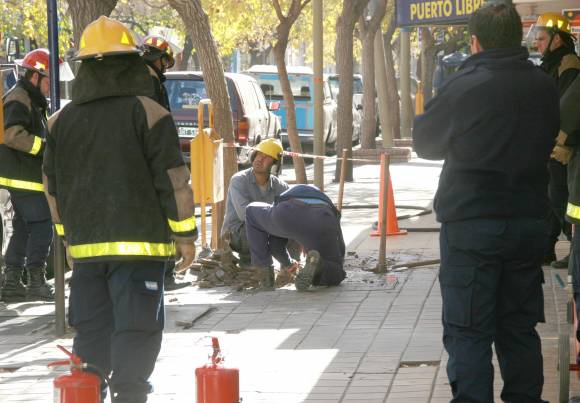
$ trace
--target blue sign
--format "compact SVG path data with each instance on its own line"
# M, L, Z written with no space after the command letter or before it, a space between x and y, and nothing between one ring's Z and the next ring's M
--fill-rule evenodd
M470 15L484 4L485 0L397 0L396 4L397 20L398 27L413 26L436 25L458 25L467 23Z

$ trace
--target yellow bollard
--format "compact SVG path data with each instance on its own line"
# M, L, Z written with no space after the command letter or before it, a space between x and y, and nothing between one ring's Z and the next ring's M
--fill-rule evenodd
M214 128L213 107L209 99L202 99L198 106L198 132L195 138L191 140L190 147L191 169L191 184L194 196L194 203L199 204L201 208L201 232L202 248L207 248L206 231L206 205L223 201L224 197L223 164L223 144L221 139ZM208 105L209 117L209 128L204 128L204 113L205 105ZM213 231L219 231L219 228L213 228Z
M420 115L424 113L424 101L423 86L421 82L418 82L417 92L415 96L415 114L416 116Z

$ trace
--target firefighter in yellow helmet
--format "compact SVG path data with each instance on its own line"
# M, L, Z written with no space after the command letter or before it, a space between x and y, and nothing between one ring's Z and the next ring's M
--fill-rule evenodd
M556 80L561 99L580 72L580 60L574 50L574 43L575 39L571 32L571 25L567 18L561 14L555 13L547 13L540 15L534 27L535 39L538 49L542 55L541 69L551 76ZM549 234L550 240L545 255L544 261L556 268L563 268L568 267L569 254L558 260L555 255L555 246L561 231L571 241L571 226L565 219L565 214L568 198L567 167L571 154L570 145L566 138L567 134L561 132L557 139L549 164L550 179L549 192L551 207L549 214L550 227ZM580 107L576 112L580 114Z
M167 92L163 84L166 79L164 74L166 70L173 67L175 63L172 49L168 41L161 37L156 35L151 35L144 38L143 43L143 56L148 66L155 91L153 98L156 101L168 110L170 110L170 106Z
M223 237L229 233L231 249L239 253L241 267L250 267L250 253L245 230L245 210L247 205L252 202L259 201L273 204L275 198L288 189L288 185L282 180L270 172L281 162L283 149L280 139L271 138L262 141L253 148L251 159L252 166L235 174L231 179L228 191L224 222L221 233Z
M102 16L88 25L83 32L76 57L81 63L72 92L72 101L49 120L47 141L43 168L45 188L53 219L67 243L67 252L74 262L70 299L70 322L76 331L73 348L83 361L100 368L106 374L112 373L112 386L118 403L146 402L151 386L148 382L160 349L164 324L163 285L164 263L176 253L183 257L181 264L188 267L195 257L195 242L197 235L192 193L188 184L190 175L180 153L177 133L170 113L150 98L153 91L147 68L131 33L121 22Z

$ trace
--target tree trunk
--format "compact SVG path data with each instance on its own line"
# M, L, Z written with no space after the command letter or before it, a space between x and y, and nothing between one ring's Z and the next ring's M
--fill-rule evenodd
M189 32L200 60L207 92L213 104L215 120L215 128L217 132L223 139L225 144L224 151L224 188L227 192L231 176L237 172L237 151L233 146L235 142L231 108L224 72L216 44L212 35L208 17L202 7L200 0L169 0L169 4L178 12ZM217 222L213 223L213 231L219 231L223 222L223 216L224 210L221 202Z
M199 54L197 50L196 51L192 53L192 70L197 71L201 70L199 56Z
M272 5L280 23L276 26L277 41L273 48L280 82L286 107L286 127L289 143L293 152L302 153L302 149L296 123L296 115L294 97L292 93L285 62L285 55L289 39L290 30L300 15L304 7L311 2L308 0L292 0L289 5L287 15L283 14L281 5L279 0L272 0ZM293 157L293 161L297 183L307 183L304 161L302 157Z
M362 34L362 40L363 94L363 114L362 129L361 148L366 149L376 149L376 128L375 87L374 51L374 34L369 31Z
M427 27L421 27L421 45L420 64L421 68L420 75L420 80L423 90L424 102L429 101L432 97L432 92L433 74L435 66L436 53L439 52L434 43L433 35L431 29Z
M374 44L375 38L385 14L387 4L387 0L380 0L372 2L369 8L371 15L370 20L362 13L358 24L362 46L363 84L363 111L362 134L361 147L367 149L375 149L377 132L376 127L376 94L377 96L375 81L375 57Z
M400 100L397 88L396 73L394 66L393 51L394 51L391 42L396 27L395 24L395 16L393 12L393 16L390 22L388 30L383 36L385 52L385 59L387 74L387 86L389 94L389 109L391 112L391 119L392 127L391 127L393 138L401 139Z
M68 0L69 9L71 16L73 28L74 47L78 49L78 45L83 31L87 25L102 15L109 16L110 14L116 6L118 0Z
M339 75L339 88L337 112L337 143L336 147L337 153L346 148L350 153L352 150L352 141L353 119L352 111L353 87L353 32L356 22L359 18L367 4L369 0L344 0L341 15L338 17L336 26L337 32L337 39L335 48L336 54L337 71ZM345 181L353 181L353 172L352 161L347 163L347 171L345 174ZM337 158L334 181L339 182L341 174L341 160Z
M263 59L263 53L258 49L251 49L249 50L250 58L250 66L261 64L264 64L261 62Z
M193 51L193 43L191 38L190 35L186 35L186 36L182 53L182 56L181 61L179 65L179 69L183 71L188 69L188 63Z
M286 106L286 128L291 149L293 152L302 153L302 149L300 140L297 129L295 105L290 83L285 62L285 54L288 42L290 28L287 23L282 22L277 26L278 38L273 49L284 99ZM297 183L307 183L304 160L302 157L292 157Z

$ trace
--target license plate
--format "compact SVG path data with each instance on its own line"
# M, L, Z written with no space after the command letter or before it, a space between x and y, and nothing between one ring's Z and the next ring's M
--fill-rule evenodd
M193 127L180 127L179 126L178 131L179 136L194 137L197 135L198 129Z

